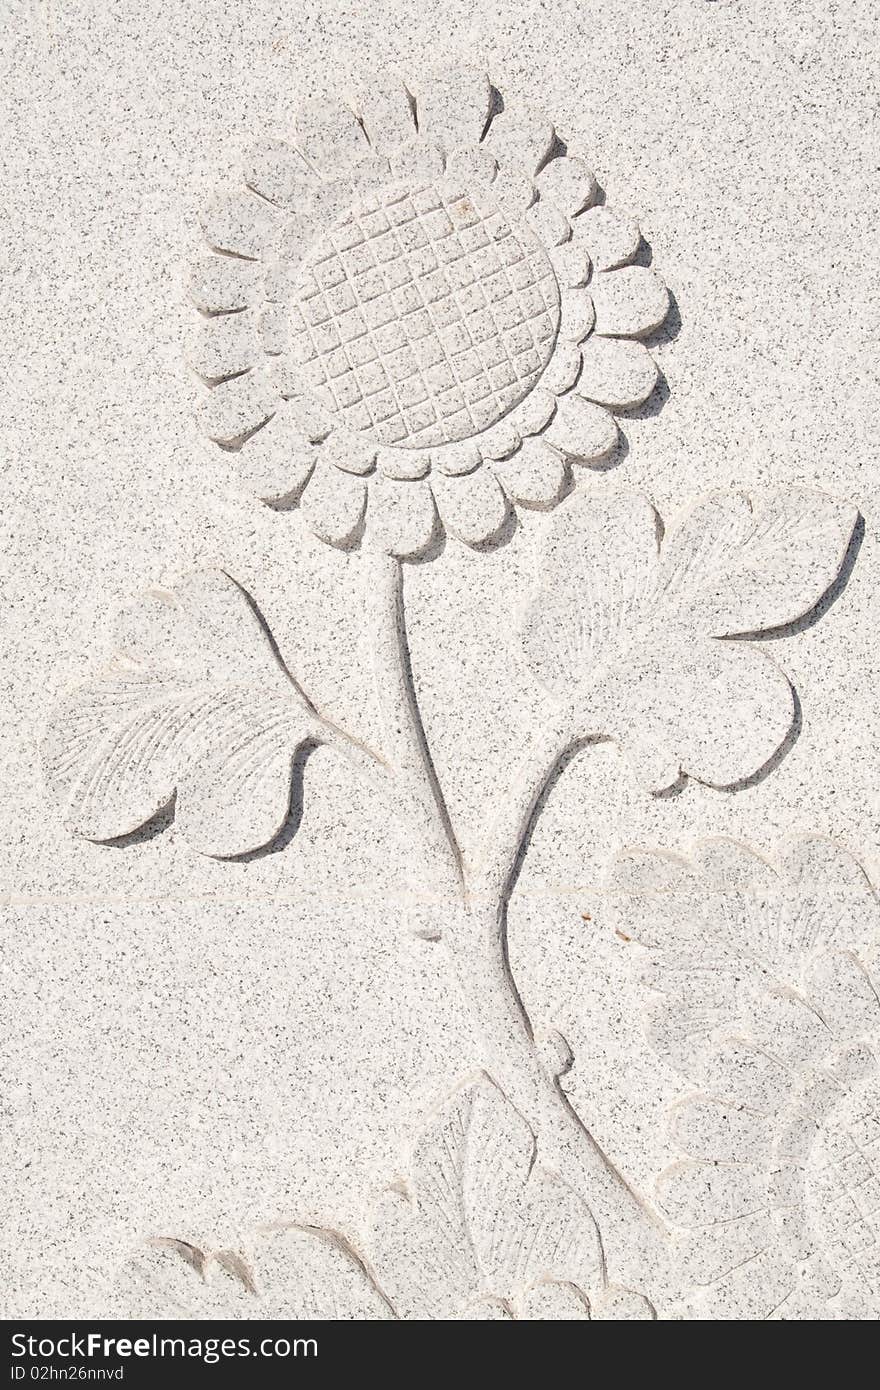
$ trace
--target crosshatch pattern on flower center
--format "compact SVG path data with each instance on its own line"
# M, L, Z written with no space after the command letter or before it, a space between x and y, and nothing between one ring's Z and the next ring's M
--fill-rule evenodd
M825 1241L825 1252L840 1271L856 1269L865 1283L875 1294L880 1292L880 1087L876 1083L866 1092L847 1097L824 1129L811 1155L811 1173L808 1187L810 1204Z
M294 314L294 350L316 399L354 431L367 432L384 446L429 447L464 439L491 426L530 392L550 359L559 325L560 303L556 277L542 245L527 226L506 220L494 206L478 209L467 195L429 186L412 191L395 190L362 202L324 236L302 268Z

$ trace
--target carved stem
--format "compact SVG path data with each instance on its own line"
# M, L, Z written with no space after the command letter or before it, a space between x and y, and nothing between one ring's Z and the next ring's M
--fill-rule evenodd
M462 919L451 920L442 936L474 1025L483 1039L488 1070L537 1135L540 1160L547 1168L558 1173L587 1205L600 1230L608 1279L650 1295L665 1287L666 1246L663 1227L613 1166L574 1111L542 1058L509 968L506 945L506 904L470 903Z
M423 850L421 873L432 894L461 901L463 889L460 855L432 763L416 701L411 672L403 602L403 578L400 560L376 550L366 548L363 553L369 653L373 664L377 701L383 726L383 749L399 788L405 814L398 817L403 829L415 832Z
M584 721L582 716L566 708L537 729L510 787L489 827L468 878L468 895L471 900L484 900L491 904L506 901L538 801L562 758L579 740Z
M662 1234L653 1217L612 1166L570 1106L542 1058L507 962L506 905L521 849L539 797L560 759L575 740L576 720L567 712L539 732L488 834L479 864L464 879L460 856L431 761L413 689L402 600L402 578L400 562L375 552L365 553L370 645L383 724L383 745L428 856L427 869L433 890L449 905L442 936L492 1075L534 1129L543 1163L560 1174L587 1204L600 1227L608 1272L613 1279L645 1291L648 1270L659 1275L662 1265Z

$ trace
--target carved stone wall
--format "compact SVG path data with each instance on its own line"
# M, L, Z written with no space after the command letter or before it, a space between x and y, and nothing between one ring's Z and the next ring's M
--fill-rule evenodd
M746 16L740 7L675 0L658 28L624 4L409 5L231 7L203 0L177 14L149 0L136 7L13 7L1 44L7 286L2 432L5 466L2 934L3 1310L7 1316L398 1319L874 1319L880 1312L880 938L877 765L877 305L869 241L878 203L868 123L872 36L860 5L772 4Z

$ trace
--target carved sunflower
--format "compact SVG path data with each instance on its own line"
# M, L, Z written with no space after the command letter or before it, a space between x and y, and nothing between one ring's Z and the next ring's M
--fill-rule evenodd
M636 223L594 203L596 181L582 160L562 153L552 123L532 111L502 110L485 74L459 70L429 77L411 93L402 85L379 83L353 106L311 103L298 112L290 142L263 141L244 159L244 187L213 201L201 223L214 254L194 266L190 289L202 316L189 361L209 387L198 413L207 437L235 453L244 485L269 505L298 505L317 535L333 545L351 546L367 531L374 544L403 559L425 552L440 527L471 545L487 543L504 527L511 503L550 508L564 492L569 460L592 465L612 451L619 436L613 410L642 404L656 386L657 368L640 338L659 326L668 311L668 293L652 270L632 264L641 239Z

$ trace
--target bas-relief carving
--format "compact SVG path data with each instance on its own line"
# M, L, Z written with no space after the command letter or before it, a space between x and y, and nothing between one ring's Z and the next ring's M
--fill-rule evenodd
M635 980L645 997L646 1031L651 1044L676 1073L683 1092L669 1114L670 1132L681 1159L658 1178L657 1198L673 1229L681 1271L698 1291L692 1300L695 1316L732 1318L813 1317L826 1303L842 1317L868 1319L880 1314L880 973L880 903L861 866L851 854L824 837L810 836L783 844L772 864L746 845L722 838L701 842L687 859L655 851L621 852L609 872L608 886L617 932L633 943Z
M537 1164L534 1134L490 1079L480 1075L462 1086L429 1120L412 1149L405 1177L395 1181L375 1202L365 1224L362 1250L358 1252L337 1232L288 1226L255 1233L249 1253L222 1251L210 1254L179 1241L159 1240L135 1256L123 1272L118 1295L139 1316L396 1318L457 1320L653 1318L648 1300L631 1290L610 1286L604 1278L601 1239L588 1209L563 1182ZM328 1308L328 1288L336 1292L336 1306Z
M167 1233L124 1274L134 1309L143 1305L145 1260L159 1304L199 1316L619 1318L665 1316L768 1316L763 1301L737 1305L725 1278L754 1256L781 1289L790 1270L831 1294L853 1231L870 1228L871 1212L844 1220L856 1196L843 1149L864 1137L869 1111L848 1089L855 1062L804 984L797 1003L827 1030L822 1138L783 1164L769 1114L728 1133L712 1106L727 1102L724 1088L676 1111L676 1131L698 1150L653 1196L634 1192L581 1122L557 1083L568 1054L562 1038L536 1039L507 964L506 905L543 788L573 745L613 739L648 796L692 778L728 790L770 774L796 733L800 707L784 668L786 633L821 616L853 557L858 513L847 503L808 489L699 496L662 522L648 499L623 489L572 487L571 464L608 466L619 434L614 414L645 402L658 380L644 337L666 317L668 296L653 271L635 263L639 229L598 203L594 178L543 118L501 100L482 74L457 72L367 93L359 108L311 106L299 114L290 143L267 142L248 153L241 189L214 202L202 223L213 254L193 268L192 295L202 315L189 360L206 383L199 421L210 439L234 454L243 485L270 506L300 515L330 545L361 549L362 595L382 727L370 748L322 715L284 664L257 610L232 577L213 569L143 595L121 614L109 666L58 704L43 744L46 781L74 832L102 841L136 830L175 798L178 826L193 849L221 858L242 855L270 843L288 818L293 757L303 745L324 743L347 759L405 831L412 877L430 908L412 923L448 951L486 1066L427 1119L404 1174L372 1210L357 1249L341 1236L281 1223L247 1252L198 1251ZM441 563L444 535L486 551L509 534L514 506L546 510L531 594L510 622L511 648L551 699L548 721L534 729L473 857L459 848L421 724L409 662L402 562ZM669 975L705 1023L705 975L720 998L733 951L727 903L715 892L702 899L701 937L686 914ZM773 1233L754 1255L709 1255L741 1216L755 1228L757 1208L736 1206L740 1173L749 1192L779 1172L799 1189L800 1228L783 1196L764 1199ZM733 1073L766 1039L739 977L716 1023L739 1039ZM817 967L838 1002L858 982L865 1011L872 993L848 945ZM622 938L643 941L654 909L643 893L618 894L611 897L628 919ZM674 1064L685 1076L707 1041L674 1012ZM794 969L776 941L777 995L794 1008ZM736 1172L720 1196L698 1165L715 1161ZM723 859L735 883L757 857L741 847ZM818 1058L806 1050L785 1062L798 1076ZM650 982L663 991L662 954L654 954ZM712 1059L719 1077L728 1056L712 1036ZM699 1228L685 1256L678 1226ZM772 1307L796 1306L787 1286Z
M215 254L194 266L190 290L202 315L188 359L209 385L199 418L206 435L235 454L243 483L275 507L298 504L319 538L344 547L363 539L396 557L428 554L443 532L476 546L502 533L512 504L552 507L568 485L568 460L594 464L611 454L619 437L612 411L644 403L655 387L658 369L640 339L658 327L668 313L667 291L651 269L633 263L641 240L635 223L595 204L596 182L581 159L562 153L553 126L542 114L505 108L502 113L485 74L460 72L423 80L412 96L399 84L366 92L358 108L315 106L299 112L291 143L265 141L247 153L238 185L207 208L201 226Z

